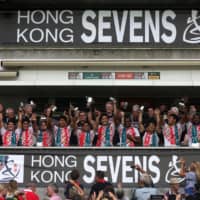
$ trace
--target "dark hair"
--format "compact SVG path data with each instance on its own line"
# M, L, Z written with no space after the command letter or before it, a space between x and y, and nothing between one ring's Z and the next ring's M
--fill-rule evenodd
M146 124L145 127L147 128L150 124L154 124L156 127L156 123L157 124L155 119L149 119Z
M98 170L97 172L96 170L96 177L101 178L99 179L103 179L105 175L103 171Z
M40 125L45 124L47 125L48 124L47 120L41 120L40 123Z
M103 199L111 199L110 194L109 196L109 192L110 192L115 195L115 191L112 185L109 185L105 187L104 190Z
M131 120L130 114L128 113L126 113L124 118L127 119Z
M63 119L66 123L67 121L67 117L63 115L61 115L60 117L59 115L59 120Z
M100 117L100 125L103 117L107 117L107 120L109 118L107 114L105 113L103 113Z
M30 121L28 117L25 117L22 119L22 123L23 123L25 122L30 123Z
M70 174L71 179L73 180L77 180L80 176L79 170L77 169L73 169L71 173Z
M122 199L124 196L124 191L121 189L116 191L116 195L118 199Z
M169 116L174 118L176 121L176 123L179 119L177 115L175 114L170 114Z
M16 122L14 118L10 119L6 122L8 123L6 124L13 123L15 126Z

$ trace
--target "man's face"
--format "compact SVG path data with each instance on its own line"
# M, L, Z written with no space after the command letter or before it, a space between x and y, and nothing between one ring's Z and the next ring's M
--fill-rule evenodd
M132 111L132 115L135 119L136 118L139 116L139 112L137 111Z
M193 123L195 124L199 124L200 120L199 116L197 115L195 115L193 119Z
M26 130L28 129L29 125L30 124L26 121L24 122L23 123L23 129Z
M48 186L47 189L47 196L51 197L53 193L53 191L52 187Z
M44 130L43 131L47 129L47 126L46 122L42 122L40 128L42 129L40 130Z
M160 112L162 112L166 111L166 105L162 104L161 106L160 104Z
M107 113L112 113L113 111L113 107L112 103L108 103L110 102L106 103L105 108Z
M153 108L148 108L148 115L149 117L153 117L154 113L154 112Z
M67 124L65 120L61 118L59 121L60 128L61 127L65 127Z
M79 116L79 120L82 121L86 121L86 113L84 112L80 112Z
M10 108L9 107L6 111L6 116L9 118L14 118L15 116L14 110Z
M90 129L89 124L88 123L84 123L82 127L82 129L84 132L88 132Z
M151 133L153 133L155 130L155 124L153 123L149 123L149 125L147 127L147 131Z
M103 116L101 120L102 125L107 125L108 123L108 117L107 116Z
M170 125L174 125L176 121L173 116L168 116L168 124Z
M14 129L14 123L13 122L9 122L8 125L8 127L7 127L9 131L13 131Z
M125 118L125 127L128 128L131 126L131 122L129 118Z
M33 114L32 113L32 106L28 105L26 106L25 107L25 113L29 115Z

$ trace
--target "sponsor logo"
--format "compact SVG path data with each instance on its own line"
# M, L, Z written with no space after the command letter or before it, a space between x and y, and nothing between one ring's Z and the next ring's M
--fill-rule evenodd
M0 182L8 182L11 180L15 180L19 183L23 183L24 179L24 156L22 155L0 155Z

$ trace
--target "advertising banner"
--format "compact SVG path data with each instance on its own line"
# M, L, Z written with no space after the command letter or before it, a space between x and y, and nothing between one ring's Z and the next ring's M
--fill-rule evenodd
M141 48L158 48L167 47L174 48L187 47L200 48L200 14L198 10L151 10L72 10L68 9L58 10L29 10L7 11L0 11L0 46L7 46L18 45L22 47L31 46L46 47L50 46L57 47L73 48L88 47L96 48L119 47L125 47L132 48L136 47Z
M200 157L199 156L200 150L187 148L183 149L179 148L175 149L161 148L102 148L50 148L46 149L38 148L28 149L0 149L0 182L6 182L12 179L14 179L23 184L30 182L34 182L41 187L46 187L47 184L54 182L61 186L69 177L70 172L75 168L79 168L81 175L81 181L85 187L90 187L94 180L96 170L101 170L105 172L106 179L113 183L116 186L118 182L122 183L124 187L131 187L136 186L140 176L137 170L130 167L134 164L138 164L151 175L154 183L158 187L168 187L168 184L171 177L177 177L180 183L184 183L184 177L179 177L180 163L180 158L183 157L186 159L188 165L193 161L200 161Z

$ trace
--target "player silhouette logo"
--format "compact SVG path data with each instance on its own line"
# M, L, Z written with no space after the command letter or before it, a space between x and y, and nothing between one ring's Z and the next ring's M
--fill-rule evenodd
M198 11L196 10L192 10L191 16L187 18L187 24L188 24L183 34L183 41L187 43L193 44L197 44L200 43L200 15L198 15Z
M185 179L185 177L180 177L179 173L180 171L180 165L181 163L178 157L179 156L174 155L173 154L172 159L169 163L168 166L169 168L167 172L166 171L165 180L168 183L170 183L170 179L173 178L177 178L178 182L180 183L184 181Z
M20 172L20 167L17 163L16 164L14 160L9 158L9 156L3 155L1 155L0 158L0 182L9 182L7 181L13 180L17 178Z

